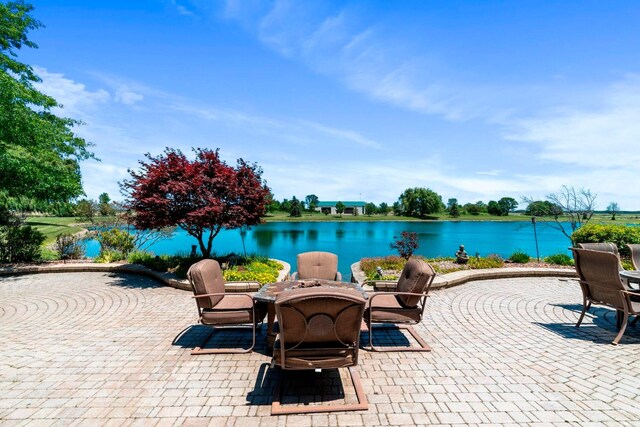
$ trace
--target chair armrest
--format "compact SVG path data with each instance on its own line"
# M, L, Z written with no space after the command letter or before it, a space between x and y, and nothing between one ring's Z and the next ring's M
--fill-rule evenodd
M338 272L340 271L336 272L336 281L342 281L342 276L340 272Z
M255 284L259 286L260 287L264 286L262 285L257 281L250 281L246 280L244 281L240 280L242 281L226 281L225 284L234 284L238 283L247 284Z
M296 271L290 274L290 279L293 280L297 280L298 276L298 272Z
M239 296L242 297L247 297L252 299L253 301L253 295L252 295L248 293L238 293L234 292L230 293L226 293L222 292L224 293L212 293L208 294L196 295L192 296L192 298L200 298L216 296L233 297Z
M397 281L389 280L385 280L379 279L381 280L375 279L371 279L373 280L367 280L363 283L366 285L375 285L376 283L392 285L397 285Z
M429 296L425 293L401 292L398 292L386 291L384 292L375 292L368 294L369 297L367 305L372 306L372 302L375 298L376 297L382 295L395 295L393 296L399 295L414 296L425 297Z

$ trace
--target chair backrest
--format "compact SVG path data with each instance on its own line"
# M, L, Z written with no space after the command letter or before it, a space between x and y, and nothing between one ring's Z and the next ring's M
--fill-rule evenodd
M626 290L620 278L619 269L619 261L616 255L610 252L600 251L585 249L572 248L575 262L575 267L580 279L580 282L589 299L620 309L624 307L623 297L620 291Z
M308 351L309 358L305 363L305 369L341 367L345 367L345 357L349 354L350 365L357 364L360 330L366 301L361 294L352 289L317 288L302 288L280 293L276 298L275 307L280 331L279 336L282 366L287 366L287 352L295 349L297 358L304 357L299 354ZM350 349L350 354L344 351ZM316 358L317 365L313 365Z
M338 256L332 253L315 251L303 253L297 255L297 267L298 279L316 279L335 280L338 270Z
M428 263L421 259L415 258L410 258L407 262L402 272L398 281L396 290L399 292L408 292L416 294L416 296L400 295L396 297L399 303L406 308L415 308L418 304L423 296L427 294L436 274L432 267Z
M577 246L582 249L586 249L613 253L617 256L619 256L619 252L617 247L615 244L608 242L604 242L600 243L577 243Z
M187 276L192 287L194 295L201 295L213 293L225 293L225 285L223 275L219 263L211 259L204 259L192 265L187 272ZM197 298L197 302L201 308L213 308L224 296L214 296L207 298Z
M631 256L631 260L633 265L636 270L640 270L640 244L628 244L627 246L629 247Z
M606 242L599 243L577 243L577 246L582 249L587 249L591 250L607 252L615 254L617 256L619 263L619 271L624 270L624 268L622 265L619 252L617 247L614 243Z

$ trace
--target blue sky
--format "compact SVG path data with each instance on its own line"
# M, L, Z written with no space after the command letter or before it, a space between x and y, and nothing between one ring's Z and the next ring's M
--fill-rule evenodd
M322 200L358 200L393 203L407 187L429 187L447 199L455 196L461 203L494 200L504 196L541 198L565 185L587 188L598 194L597 207L603 209L613 200L624 210L640 209L640 78L640 3L636 1L277 1L147 0L143 1L34 1L35 16L47 26L30 34L40 49L20 51L20 59L34 66L44 80L40 88L64 104L64 114L87 122L77 132L95 144L94 151L101 161L82 163L85 190L92 199L104 191L119 200L118 184L146 153L159 154L167 145L190 153L191 147L220 148L221 156L233 164L238 157L259 163L276 199L315 194Z

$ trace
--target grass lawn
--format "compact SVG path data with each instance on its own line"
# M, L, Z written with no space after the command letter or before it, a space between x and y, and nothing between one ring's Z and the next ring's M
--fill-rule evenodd
M26 224L35 227L44 234L46 238L45 245L55 242L57 235L64 233L76 233L85 229L84 224L78 222L77 218L69 217L50 217L35 216L26 218Z

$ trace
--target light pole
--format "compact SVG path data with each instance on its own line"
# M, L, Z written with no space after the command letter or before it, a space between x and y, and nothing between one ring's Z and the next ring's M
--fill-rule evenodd
M536 248L536 252L538 263L540 262L539 250L538 245L537 233L536 226L536 217L534 216L532 216L531 221L533 225L534 235L535 242Z

